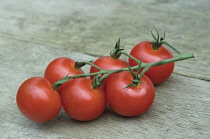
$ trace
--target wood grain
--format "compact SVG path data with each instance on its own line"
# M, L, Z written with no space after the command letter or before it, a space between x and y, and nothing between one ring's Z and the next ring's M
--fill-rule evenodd
M173 1L165 0L133 1L101 1L93 0L87 1L83 0L79 1L74 0L50 1L0 0L0 7L0 85L1 89L0 106L0 139L13 138L84 138L111 139L117 138L124 139L131 138L135 139L142 138L163 138L167 139L188 138L198 138L207 139L210 135L210 72L209 68L210 62L209 40L210 36L209 34L210 12L208 0L196 1ZM52 60L58 57L63 56L69 57L77 61L94 60L99 56L108 55L110 51L114 46L120 36L123 44L126 40L126 45L125 49L129 52L134 45L141 41L151 39L150 32L153 28L154 24L161 32L166 31L166 39L180 50L191 53L196 53L197 57L193 59L177 62L174 72L170 78L161 85L155 86L156 92L156 96L155 101L149 111L140 116L130 118L118 116L111 109L107 108L103 115L94 121L88 122L80 122L73 120L62 110L58 116L53 120L45 123L36 123L28 120L21 114L17 108L15 99L17 90L20 84L25 80L33 76L42 76L46 66ZM88 66L84 68L85 72L90 71Z

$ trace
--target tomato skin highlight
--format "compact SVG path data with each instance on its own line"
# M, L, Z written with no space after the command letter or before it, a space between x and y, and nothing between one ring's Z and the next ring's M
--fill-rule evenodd
M32 77L23 82L20 86L17 92L16 98L16 102L19 109L24 116L29 119L33 121L40 122L45 122L53 119L53 118L57 116L60 111L62 106L61 99L59 93L53 90L50 83L47 79L40 77Z
M114 59L110 56L105 56L101 57L94 61L93 64L105 70L114 70L122 68L127 68L127 64L126 61L125 61L121 59ZM103 84L105 87L108 81L114 74L111 74L110 76L103 81ZM99 71L99 70L93 67L90 68L90 73L94 73ZM92 79L96 76L90 76L91 80Z
M142 62L147 63L158 62L156 61L163 60L173 58L173 56L171 52L169 50L162 46L157 50L155 50L151 47L153 46L150 41L145 41L143 42L142 42L133 47L133 48L130 53L132 56L139 60L142 58ZM160 84L161 83L168 79L172 73L174 69L174 63L169 63L164 65L152 67L145 73L146 76L150 78L154 85ZM136 66L137 64L138 63L129 58L129 65L132 66Z
M141 81L144 83L140 83L137 87L132 87L124 88L128 85L132 83L133 78L130 73L129 71L125 71L116 74L110 79L107 85L106 90L107 101L109 105L117 114L130 117L131 116L137 116L147 111L151 106L153 102L155 97L155 93L154 86L151 81L147 76L143 75L141 79Z
M69 116L74 119L80 121L89 121L94 119L100 116L104 111L106 107L106 100L104 88L101 85L99 88L95 89L92 88L92 80L87 78L76 78L78 79L73 79L63 91L62 96L61 94L64 109Z
M74 65L75 65L76 62L73 60L69 58L65 57L61 57L57 58L50 62L47 67L45 71L44 76L47 80L49 80L51 84L52 84L66 76L68 74L70 75L68 76L79 75L77 74L82 74L84 73L82 69L75 69ZM68 83L67 81L66 83L62 84L63 85L56 90L61 94L63 90Z

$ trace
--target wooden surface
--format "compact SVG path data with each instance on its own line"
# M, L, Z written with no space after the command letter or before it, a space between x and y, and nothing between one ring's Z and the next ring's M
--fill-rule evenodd
M15 0L0 0L0 85L1 89L0 106L0 138L91 138L120 138L124 139L131 138L167 138L204 138L208 139L210 136L210 53L209 47L210 31L210 4L209 0L193 1L189 0L185 1L158 0L138 1L129 1L125 0L119 1L75 0L49 1L39 0L35 1ZM166 30L166 40L182 51L196 53L197 57L193 59L177 62L174 72L170 78L161 85L155 86L156 92L156 96L155 101L151 108L143 115L131 118L120 117L108 108L100 118L90 122L78 122L71 119L67 116L63 110L60 113L54 120L44 123L36 123L28 120L21 114L17 108L15 100L17 90L20 84L28 78L35 76L43 76L44 69L50 61L58 57L63 56L72 58L77 61L94 60L99 56L108 55L110 51L114 46L119 37L121 37L122 43L126 42L125 49L129 52L134 45L141 41L147 40L151 40L150 30L154 30L153 25L157 27L161 34ZM89 66L83 69L88 72Z

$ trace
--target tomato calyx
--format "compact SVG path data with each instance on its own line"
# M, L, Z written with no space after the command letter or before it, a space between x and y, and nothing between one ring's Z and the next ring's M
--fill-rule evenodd
M163 42L162 42L165 38L165 30L164 33L164 37L160 37L159 33L155 26L153 26L157 34L157 37L154 35L152 31L151 30L151 35L152 35L154 40L151 42L152 46L154 50L157 50L162 46Z
M92 88L95 90L96 89L102 85L102 81L100 80L101 78L101 74L97 75L97 76L93 78L92 84Z
M115 48L110 52L110 56L114 59L119 59L121 55L121 52L125 49L121 49L120 46L120 37L119 39L116 43Z
M124 89L131 87L137 87L140 83L144 83L141 81L140 81L142 76L143 76L144 73L142 72L141 71L142 66L141 68L142 64L142 58L139 62L137 70L137 71L136 75L129 65L128 64L128 69L129 69L131 76L132 74L133 79L131 84L127 85Z

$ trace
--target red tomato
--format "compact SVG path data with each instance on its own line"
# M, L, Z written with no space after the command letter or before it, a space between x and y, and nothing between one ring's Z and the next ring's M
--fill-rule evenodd
M81 74L85 73L81 70L83 69L77 69L73 66L75 66L75 61L72 60L72 59L65 57L61 57L56 59L51 62L50 62L45 71L44 77L48 80L49 80L51 84L52 84L66 76L68 74L70 75L68 76L79 75L77 74ZM62 85L57 91L61 94L63 90L68 83L67 81L66 83L62 84Z
M151 106L154 100L155 94L154 86L151 81L147 76L143 75L143 76L140 81L144 82L143 83L139 83L137 87L132 87L124 88L127 86L132 83L133 78L130 73L129 71L125 71L116 74L110 78L110 79L107 85L106 90L107 101L110 107L118 114L124 116L136 116L141 114L147 111Z
M138 44L131 50L130 55L131 55L139 60L142 58L142 62L147 63L156 62L160 60L163 60L173 58L173 56L171 52L164 47L162 45L158 50L154 50L151 43L152 42L146 41ZM167 79L169 78L173 71L174 67L174 63L171 63L163 65L159 66L156 66L149 69L149 70L144 74L150 78L154 85L159 84L163 82ZM129 62L130 66L136 66L137 64L135 61L129 58Z
M114 70L122 68L127 68L127 64L126 61L119 59L114 59L110 56L105 56L98 58L93 64L105 70ZM111 76L115 75L113 74L111 75L107 78L104 80L103 84L105 87L108 81L110 77L111 79ZM98 72L99 70L93 67L90 68L90 73ZM91 76L91 80L92 79L96 76Z
M57 116L57 115L60 111L62 106L61 102L61 98L59 94L51 88L51 84L50 83L47 79L40 77L33 77L29 79L22 83L18 90L16 97L16 102L19 109L25 117L33 121L40 122L44 122L52 119Z
M95 89L93 89L92 84L92 80L88 78L76 78L78 79L73 79L63 91L62 96L61 94L64 109L69 116L74 119L81 121L89 121L94 119L98 117L103 113L106 106L106 100L104 88L101 85L99 88Z

